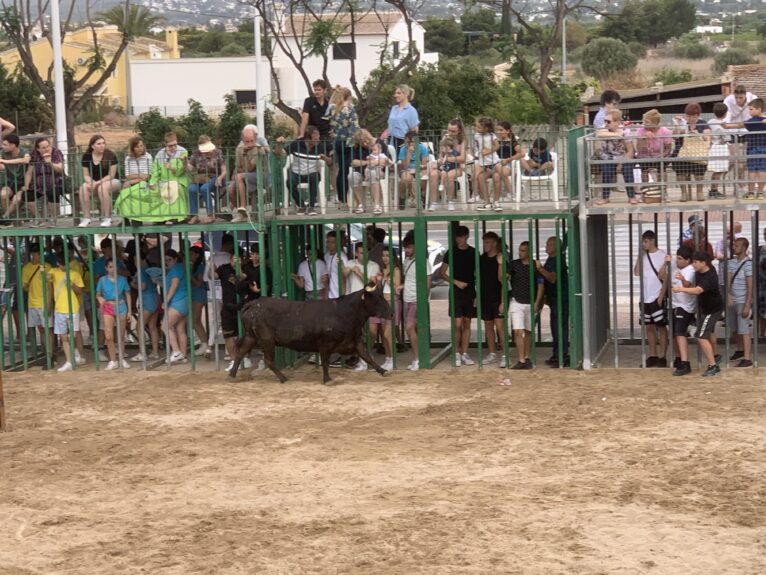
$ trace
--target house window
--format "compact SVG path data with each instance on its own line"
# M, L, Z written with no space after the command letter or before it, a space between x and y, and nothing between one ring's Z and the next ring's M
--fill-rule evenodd
M399 41L396 41L392 42L392 56L394 59L398 59L400 55L400 45Z
M351 42L346 43L337 43L333 44L333 60L352 60L356 59L356 50L355 43Z

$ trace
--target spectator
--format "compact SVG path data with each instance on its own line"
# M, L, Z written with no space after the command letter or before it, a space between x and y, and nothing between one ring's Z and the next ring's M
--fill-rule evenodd
M186 361L185 353L188 348L188 339L186 329L186 317L189 312L189 299L187 290L186 275L183 264L179 260L179 255L175 250L170 249L165 252L165 279L164 286L167 318L165 328L172 352L168 360L170 364Z
M688 293L676 293L672 300L674 348L676 349L673 376L683 376L691 373L691 366L688 355L688 328L695 323L696 296ZM692 263L692 249L686 246L681 246L676 253L675 261L671 261L670 255L666 256L665 261L671 265L671 279L673 288L679 286L687 288L694 285L695 273Z
M208 336L202 321L202 313L208 301L207 292L207 285L205 279L206 264L205 251L203 247L194 245L189 248L190 268L192 325L200 344L199 348L194 352L196 356L203 356L209 353Z
M384 169L388 164L388 158L382 151L380 143L366 129L360 129L354 134L352 147L348 149L350 169L345 169L349 185L352 189L357 205L356 213L364 213L364 193L362 187L365 182L369 184L374 206L373 213L377 215L382 214L381 201L381 186L380 182L384 173Z
M268 173L267 155L269 151L268 141L263 137L258 135L258 131L256 125L248 124L243 129L241 133L241 140L235 151L236 177L228 187L230 206L238 206L238 212L232 219L233 223L245 222L248 218L247 212L248 198L252 198L257 189L259 165L263 168L262 184L266 184Z
M500 367L506 367L507 359L503 351L505 336L504 331L505 313L502 295L503 286L501 241L499 236L493 231L488 231L482 236L483 252L480 257L479 267L480 279L480 307L481 319L484 323L484 329L489 352L484 360L484 363L493 363L497 361L498 353L502 354Z
M608 89L603 91L600 97L600 107L594 119L593 127L597 130L606 128L606 118L609 111L617 108L621 102L621 95L615 90Z
M643 114L642 125L636 131L636 159L640 160L639 165L641 169L641 182L649 183L651 171L658 173L654 180L661 183L665 181L665 171L668 166L668 162L662 160L671 156L673 149L672 131L666 127L661 126L661 115L658 110L652 109Z
M85 287L82 275L75 266L67 270L64 254L57 254L57 266L51 270L49 277L50 285L55 302L54 313L54 334L60 337L65 356L65 363L56 371L61 372L71 371L73 364L81 365L85 363L82 336L80 330L80 320L79 313L81 296ZM74 358L67 336L72 331L75 345Z
M12 133L16 129L15 125L7 120L0 118L0 128L2 128L0 135L4 138Z
M731 328L736 329L737 349L731 360L741 359L735 367L752 367L751 347L750 320L753 298L753 276L752 261L748 256L749 242L747 238L741 237L734 241L733 250L734 257L728 266L728 296L726 317L731 319Z
M450 307L449 314L454 322L455 344L455 366L471 365L475 363L469 355L468 350L470 343L472 318L476 317L476 286L475 282L476 262L476 251L474 247L468 244L469 230L467 226L459 225L454 229L454 244L453 249L447 251L444 255L440 269L440 276L454 287L453 292L454 305ZM450 270L450 256L453 266Z
M523 156L521 146L513 131L510 123L506 121L500 121L496 123L495 128L499 144L498 155L500 161L498 167L501 183L505 188L508 200L512 200L512 184L511 180L512 172L512 165L513 161L520 160Z
M697 296L697 302L698 314L695 334L698 344L708 362L708 366L702 377L714 376L721 372L719 365L721 358L716 352L715 324L721 319L724 308L724 303L718 287L718 279L715 269L711 266L709 256L704 252L695 252L692 258L692 265L695 271L695 286L687 287L680 285L672 287L674 293L685 293Z
M348 173L352 160L352 148L354 144L354 135L360 130L357 114L353 103L351 90L345 87L336 86L331 98L330 126L335 138L333 151L335 159L334 167L336 171L336 181L335 185L339 205L339 209L343 209L347 200Z
M355 246L355 259L347 263L344 268L344 274L347 279L347 294L351 294L362 290L368 281L377 277L380 273L380 266L375 262L369 259L365 264L365 245L361 242L357 242Z
M52 296L51 290L47 285L52 266L41 262L41 253L39 244L33 243L28 247L29 261L22 268L22 286L27 298L26 304L27 310L27 327L32 329L37 328L44 351L52 356L54 349L53 344L52 323L50 315Z
M328 114L329 100L327 97L327 84L322 78L314 81L312 85L313 91L313 96L310 96L304 100L301 116L301 122L298 133L297 138L302 140L306 135L306 127L313 126L317 128L323 140L331 140L331 128Z
M24 185L21 189L27 198L27 212L33 220L38 219L36 201L30 201L33 197L42 199L47 202L47 216L49 225L55 225L55 216L58 210L57 206L59 198L64 194L64 158L62 152L52 146L47 138L37 138L34 145L34 149L30 156L30 162L26 171ZM27 191L35 192L27 194ZM47 217L44 212L43 217Z
M657 247L657 238L654 230L648 230L642 233L642 247L634 265L634 275L640 277L642 282L642 292L639 304L640 322L645 325L649 354L643 367L668 367L666 358L668 342L667 321L664 303L664 284L667 273L664 263L666 254Z
M415 195L419 188L415 186L415 179L418 172L417 167L418 155L420 162L420 176L427 174L429 155L428 147L422 141L416 148L415 143L417 136L416 131L410 131L405 135L404 142L399 149L398 156L400 168L399 209L404 209L405 199L409 198L410 202L410 207L416 207Z
M758 305L759 309L758 313L759 317L759 337L766 337L766 228L764 228L763 236L764 238L764 244L761 245L758 256L759 257L758 270L758 288L759 300Z
M324 255L324 259L326 271L321 278L321 284L327 292L329 299L337 299L341 294L345 293L345 285L346 281L345 274L339 274L339 267L344 270L349 260L343 250L339 250L336 232L334 230L327 233L326 240L326 251ZM341 244L343 244L344 235L341 231Z
M96 296L103 321L103 328L109 359L106 370L112 370L120 368L126 369L130 368L129 362L125 359L124 352L125 339L127 331L128 319L132 314L132 302L130 296L130 287L126 278L116 273L116 267L113 259L109 257L106 261L106 274L99 279L96 288ZM119 329L119 352L115 346L115 328Z
M544 302L549 306L550 314L549 318L552 336L552 356L544 362L551 367L559 368L559 352L563 356L563 367L570 367L569 342L569 321L568 272L564 253L566 241L565 237L563 246L557 237L553 236L547 239L545 247L547 258L543 265L538 259L535 263L536 270L544 280L543 286ZM561 295L559 299L559 290Z
M395 151L404 145L407 134L411 132L417 132L420 122L417 111L411 103L415 96L415 90L406 85L402 84L396 87L394 94L394 99L395 103L392 107L388 119L388 126L386 132L388 136L388 143L394 146Z
M8 218L15 213L20 204L27 202L35 202L34 192L27 190L26 194L23 191L26 167L30 161L30 152L20 147L20 141L17 135L11 134L3 138L2 153L0 157L0 200L3 213L0 219L0 226L9 224Z
M717 272L719 279L719 286L722 294L724 294L724 287L728 274L726 269L728 266L727 262L733 254L733 241L742 236L742 226L741 222L734 222L732 227L727 228L726 233L726 237L719 240L714 247L715 259L718 263L717 268ZM732 238L732 229L734 233Z
M239 286L240 281L246 277L243 272L236 272L240 262L233 252L228 254L229 258L227 262L217 266L215 272L221 286L222 302L220 310L220 323L226 351L231 360L226 369L227 372L232 369L237 350L237 338L239 330L238 312L243 303L240 297L241 290ZM244 369L250 369L252 365L250 358L245 356L243 363Z
M489 117L479 117L475 123L474 147L475 161L475 174L479 195L484 204L476 209L481 210L493 210L497 212L503 211L500 202L501 189L500 180L500 174L497 168L499 161L497 153L500 144L494 133L494 123ZM491 178L493 185L494 203L489 193L488 185Z
M319 250L313 251L310 245L306 245L306 258L299 265L297 273L290 274L297 287L304 290L306 300L318 300L325 299L326 295L326 290L321 285L320 280L327 272L327 268Z
M764 101L758 98L749 102L748 106L751 117L743 123L747 131L747 164L748 192L742 199L765 199L764 184L766 184L766 119L763 115L764 111Z
M131 361L143 362L147 360L155 360L159 359L159 337L158 320L160 307L156 283L151 275L147 272L148 265L145 252L142 252L140 260L137 263L137 272L131 283L132 288L139 289L138 277L140 276L140 296L138 299L140 310L143 316L143 322L145 330L149 332L151 349L147 356L141 352L131 358Z
M104 136L97 134L91 137L86 151L83 155L81 161L84 182L80 188L79 193L83 215L78 227L86 227L90 224L92 211L91 196L94 195L98 197L101 205L102 217L100 225L106 227L111 226L112 198L112 193L117 192L121 189L121 183L117 176L118 159L114 153L106 147Z
M321 171L325 165L332 166L332 159L328 152L329 143L320 140L320 132L313 126L308 126L305 131L304 139L292 141L286 148L282 148L286 138L282 137L277 139L277 152L284 155L291 154L293 158L287 184L296 207L296 213L312 216L317 215L316 206ZM299 185L307 183L309 187L309 200L303 212Z
M746 87L742 85L737 85L732 94L727 95L722 102L727 108L727 112L725 120L725 124L729 125L734 124L743 124L752 117L749 108L749 103L757 98L756 95L748 91ZM746 193L740 181L745 172L745 162L743 161L747 147L745 141L745 136L736 135L734 143L730 144L730 155L733 157L735 185L737 186L736 194L739 198Z
M152 172L152 158L151 154L147 152L144 140L139 136L135 136L129 139L128 153L126 155L124 161L124 173L125 179L123 185L123 190L127 189L136 184L143 183L143 187L145 188Z
M708 256L711 260L715 257L715 253L713 247L707 240L706 230L704 226L698 223L695 227L695 232L691 238L684 241L682 245L687 246L694 252L697 251L703 251L708 254Z
M457 180L463 172L466 160L466 147L463 123L458 117L448 123L447 130L439 145L439 155L437 163L430 167L430 211L436 210L437 191L446 191L447 211L454 211L455 187Z
M374 224L371 224L366 227L366 231L368 242L368 259L377 263L382 269L383 265L382 256L383 252L388 250L386 243L387 232L384 228L378 227Z
M605 128L597 130L596 136L602 140L599 158L605 161L615 161L615 163L601 164L603 181L602 196L596 202L597 206L609 203L610 199L611 186L616 183L618 167L623 176L629 204L634 205L638 203L635 194L633 168L634 170L634 151L629 131L624 129L622 125L622 113L617 109L611 109L606 115Z
M249 250L249 257L242 267L242 273L246 276L240 286L240 300L244 303L248 303L257 299L262 296L266 296L269 288L272 284L272 276L271 271L267 265L262 266L258 244L252 244ZM262 267L265 274L265 284L262 283Z
M152 168L152 172L147 184L143 181L138 181L122 191L115 203L115 208L123 217L142 222L164 222L169 225L185 220L187 216L187 193L189 181L188 164L188 153L186 149L178 145L176 133L169 132L164 135L165 147L157 152Z
M675 149L676 159L671 163L681 187L681 202L691 201L692 186L682 183L697 179L696 190L696 201L705 201L702 180L707 169L707 159L710 140L709 136L710 130L706 121L701 119L701 106L697 103L688 103L684 110L684 117L678 116L674 118L674 134L683 136L676 139Z
M415 356L408 367L410 371L419 371L419 358L417 316L418 284L425 285L425 301L430 297L431 279L433 271L429 260L425 258L426 279L424 283L417 281L416 258L417 253L413 237L409 234L401 241L406 259L404 263L404 274L403 299L404 305L403 314L407 333Z
M189 223L194 224L198 223L207 224L215 221L214 199L218 189L224 188L227 171L222 152L212 142L209 136L201 135L198 139L198 149L192 153L189 162L192 182L188 186L189 198L189 212L191 216ZM198 215L200 194L204 198L206 210L205 218L200 219Z
M714 118L708 121L711 132L711 144L709 152L709 158L707 166L707 170L711 173L711 187L708 194L711 199L721 198L725 197L725 190L718 191L718 182L729 172L729 146L731 139L727 131L724 127L725 118L727 114L726 104L716 103L713 108Z
M552 172L554 168L553 161L551 153L548 149L548 142L543 138L537 138L533 143L526 157L521 159L521 166L526 176L543 176Z
M382 338L385 355L385 360L381 367L386 371L392 371L394 367L393 362L393 346L392 329L394 324L400 316L399 294L403 288L401 263L395 255L392 261L388 250L383 250L382 255L383 265L380 269L379 280L383 287L383 295L392 307L394 320L390 318L374 317L370 318L369 323L371 341L375 341L380 333ZM392 281L394 289L391 289Z
M518 252L519 258L511 262L509 269L512 295L510 305L511 324L513 331L514 342L518 350L519 360L511 369L532 369L531 351L532 333L531 317L532 313L532 290L534 290L534 311L535 315L539 314L543 301L543 279L530 264L529 242L525 241L519 244Z

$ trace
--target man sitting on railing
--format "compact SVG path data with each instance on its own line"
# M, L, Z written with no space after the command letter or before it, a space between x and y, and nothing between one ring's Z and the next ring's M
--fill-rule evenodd
M20 141L18 136L13 133L4 137L2 154L0 156L0 181L3 185L0 189L0 196L4 210L0 225L11 223L6 221L16 210L21 203L25 201L24 195L21 189L24 185L25 170L30 161L30 156L28 151L20 147ZM35 201L33 192L31 198L26 201L31 202ZM26 196L31 195L28 190Z
M263 137L258 135L257 126L248 123L243 129L241 135L241 141L237 146L235 152L236 176L228 187L230 205L239 207L239 213L235 214L231 222L235 223L247 221L248 200L257 189L258 171L259 164L263 166L262 185L267 182L267 173L265 168L269 165L266 159L269 149L267 140Z
M285 137L280 137L276 140L277 144L276 152L285 155L289 154L293 156L287 184L296 207L296 213L301 214L301 206L300 185L308 183L309 189L309 201L304 213L311 216L317 214L316 207L318 187L323 163L328 166L332 164L332 159L328 144L320 139L320 132L315 126L307 126L303 139L291 141L288 146L284 149Z

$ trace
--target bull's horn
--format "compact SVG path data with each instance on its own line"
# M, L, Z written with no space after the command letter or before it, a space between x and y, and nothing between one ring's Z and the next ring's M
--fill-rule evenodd
M367 286L365 287L365 291L370 293L375 291L377 284L373 282L369 282Z

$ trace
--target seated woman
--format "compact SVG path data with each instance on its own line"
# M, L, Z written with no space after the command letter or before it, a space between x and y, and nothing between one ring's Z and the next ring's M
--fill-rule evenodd
M120 190L120 182L117 176L118 159L114 153L106 147L105 139L99 133L90 138L87 150L82 157L81 163L84 182L80 188L79 193L82 209L82 217L78 227L87 227L91 224L92 206L92 196L97 196L100 200L102 216L100 226L112 226L111 214L112 210L112 193Z
M31 219L47 218L51 225L55 224L55 217L58 211L59 198L64 194L64 158L62 153L59 149L52 147L48 139L42 137L35 140L34 149L30 156L30 160L25 174L24 185L20 190L25 193L27 210ZM40 216L37 210L37 199L41 199L48 204L44 205L44 213Z
M115 203L115 210L123 217L140 222L164 222L169 225L185 220L187 216L187 192L189 177L186 161L186 151L178 149L175 134L169 133L166 137L166 147L159 151L152 165L152 171L148 181L138 181L123 190Z

